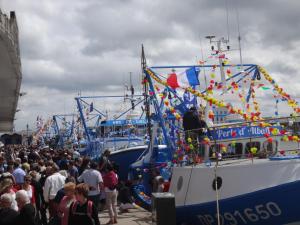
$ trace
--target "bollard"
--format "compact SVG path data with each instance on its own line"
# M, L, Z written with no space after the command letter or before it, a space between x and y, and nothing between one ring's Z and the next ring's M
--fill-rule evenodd
M175 198L173 194L169 193L152 193L152 225L176 225L176 217L175 202Z

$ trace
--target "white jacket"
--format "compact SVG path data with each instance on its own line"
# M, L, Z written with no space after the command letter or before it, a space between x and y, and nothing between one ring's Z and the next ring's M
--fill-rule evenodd
M44 200L47 202L49 202L49 200L53 200L55 197L58 191L64 187L66 177L62 176L61 174L57 172L50 176L46 179L43 191Z

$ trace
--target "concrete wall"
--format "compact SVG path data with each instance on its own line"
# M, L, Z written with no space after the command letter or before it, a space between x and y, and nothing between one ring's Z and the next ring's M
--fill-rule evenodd
M19 96L22 77L21 68L20 52L19 43L19 35L16 17L15 12L10 12L10 17L0 11L0 76L0 132L7 132L13 130L13 124Z

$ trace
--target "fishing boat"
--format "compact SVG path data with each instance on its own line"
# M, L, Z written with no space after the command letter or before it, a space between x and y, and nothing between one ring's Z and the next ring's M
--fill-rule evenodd
M149 184L149 180L153 179L152 169L160 171L163 178L171 180L169 191L175 195L177 224L183 225L194 224L208 225L217 224L300 224L300 217L296 206L299 200L298 190L300 183L299 171L300 169L299 138L297 134L291 134L285 129L290 120L297 122L300 109L297 102L288 95L262 67L253 64L231 65L224 63L224 52L219 50L213 54L221 64L205 65L147 67L145 61L142 56L144 75L148 85L152 103L157 116L152 122L162 129L166 145L164 149L159 150L154 134L147 153L138 161L131 165L130 177L137 182L134 188L135 196L143 207L150 209L152 188ZM213 120L214 116L211 110L207 110L208 106L224 107L231 114L239 115L243 120L239 122L209 126L210 133L200 141L190 138L187 131L182 130L180 123L187 107L182 107L184 100L179 97L180 91L175 89L180 89L208 102L206 110L206 118ZM291 117L279 117L277 112L276 116L268 119L262 117L255 95L261 87L268 89L262 77L291 109L293 113ZM180 84L179 74L188 75L190 70L198 76L197 72L206 69L210 69L216 74L216 68L220 69L221 81L210 81L210 85L203 91L190 86L185 87ZM237 94L239 100L245 107L241 109L232 105L233 100L228 104L222 96L227 93ZM218 90L221 94L219 99L208 94ZM247 83L249 84L249 90L238 90ZM168 121L168 113L172 114L176 120ZM167 77L163 76L165 68L171 72ZM253 111L249 110L251 98ZM234 67L239 71L233 73ZM164 98L169 94L172 98ZM224 69L228 75L226 78Z
M99 159L105 150L110 150L110 160L123 169L119 171L119 176L120 180L127 180L129 167L133 163L147 150L147 131L146 133L147 122L144 117L142 111L135 110L135 107L143 103L143 96L139 95L134 95L132 92L132 95L100 96L81 96L76 98L77 105L83 130L80 150L80 154L89 156L95 160ZM101 100L111 102L115 101L114 106L125 104L121 111L112 113L108 113L108 110L101 106ZM130 106L125 105L127 99L129 99Z

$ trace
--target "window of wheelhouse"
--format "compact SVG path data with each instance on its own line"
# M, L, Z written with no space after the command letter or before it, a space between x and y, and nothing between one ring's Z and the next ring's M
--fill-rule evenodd
M261 142L248 142L247 144L246 142L245 153L246 154L250 153L250 149L253 147L256 147L257 148L257 152L261 151L260 150L260 146L261 148L260 143Z
M229 145L228 143L228 147L227 150L228 154L238 156L236 157L242 156L243 152L243 144L241 143L230 143Z
M274 155L278 150L278 142L277 140L273 140L272 142L265 141L263 144L262 150L266 152L269 156L272 155Z
M221 152L221 145L219 144L214 144L210 146L209 149L209 156L212 157L213 155L213 153L217 152Z

